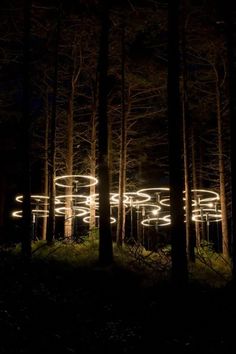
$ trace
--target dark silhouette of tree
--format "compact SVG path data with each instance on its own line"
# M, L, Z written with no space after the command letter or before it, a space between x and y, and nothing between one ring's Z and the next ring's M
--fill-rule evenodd
M228 2L226 6L222 1L218 1L219 5L220 14L224 14L225 28L227 47L228 64L229 80L229 95L230 117L230 139L231 143L230 152L231 182L231 209L232 213L231 236L232 250L233 278L234 284L236 281L236 187L235 183L236 179L236 164L235 166L236 157L235 153L236 149L235 129L236 127L235 123L236 111L236 80L235 82L236 74L235 64L236 56L235 46L236 44L236 27L235 23L236 13L236 8L235 4Z
M182 16L181 27L181 35L182 67L182 105L183 127L183 139L184 161L184 173L185 209L186 231L187 253L189 260L194 262L195 260L194 246L195 246L193 229L192 224L192 209L191 176L191 167L190 169L191 161L191 121L189 109L188 98L188 73L187 69L186 46L186 35L187 13L187 4L186 0L183 0L181 3Z
M183 194L183 176L182 145L183 141L182 130L182 117L180 107L180 99L179 76L180 71L179 58L179 1L171 1L168 5L168 79L168 125L169 147L169 173L170 195L171 232L172 260L172 272L173 280L176 284L181 286L187 284L188 275L186 249L186 232L184 223Z
M55 40L55 63L53 79L52 111L51 115L50 128L50 135L49 166L49 215L47 235L47 241L49 244L53 242L55 235L55 187L54 178L55 180L56 148L56 127L57 105L57 101L58 79L58 53L60 34L60 28L61 8L59 4L58 13L57 24Z
M121 26L122 26L121 31L121 74L121 135L120 140L121 138L120 146L119 179L119 200L118 211L117 232L117 244L121 247L125 236L125 207L123 198L125 193L126 181L127 145L127 119L125 107L125 27L124 20L122 17Z
M30 157L31 147L31 103L30 94L31 90L30 86L31 82L30 77L30 44L31 22L31 0L25 0L24 5L24 26L23 59L23 103L21 131L22 147L23 186L23 211L22 246L22 255L26 261L31 258L31 249L32 227L31 197L31 161Z
M98 144L99 148L98 153L98 165L99 187L99 260L101 264L108 265L112 263L113 259L112 239L110 223L110 213L109 190L109 177L108 154L108 130L107 107L108 81L108 62L109 28L109 16L108 1L104 0L101 4L100 10L101 22L101 28L100 43L98 63L98 78L99 82L98 105Z

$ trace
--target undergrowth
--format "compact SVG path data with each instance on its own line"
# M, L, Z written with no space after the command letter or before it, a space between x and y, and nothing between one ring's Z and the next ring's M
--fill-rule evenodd
M126 271L134 273L140 276L143 284L149 286L157 283L161 281L169 281L171 277L171 264L170 247L168 246L161 248L156 252L147 250L140 244L134 242L128 243L119 248L115 243L113 247L114 263L110 268L118 267ZM35 261L60 264L64 267L83 268L99 268L98 257L98 240L85 240L82 244L68 240L55 241L51 246L47 245L46 241L37 241L32 243L32 261ZM190 283L198 282L213 287L222 287L231 281L232 268L230 262L225 260L221 254L215 252L208 244L196 249L195 255L196 257L195 262L189 262L188 267ZM4 251L16 257L20 257L21 246L18 243L16 246Z

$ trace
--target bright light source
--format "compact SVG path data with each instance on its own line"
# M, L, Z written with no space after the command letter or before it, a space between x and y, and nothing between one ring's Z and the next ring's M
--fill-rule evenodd
M158 210L157 209L153 209L152 212L152 213L155 217L158 213Z

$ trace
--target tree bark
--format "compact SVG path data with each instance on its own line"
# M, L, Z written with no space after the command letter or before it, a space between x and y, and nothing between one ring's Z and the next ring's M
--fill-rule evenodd
M46 101L45 123L44 142L44 176L43 185L44 195L46 198L49 194L49 191L48 186L49 180L48 153L48 147L49 127L49 119L48 100L48 91L45 99ZM45 215L44 215L42 227L42 240L46 240L47 230L47 220L48 200L45 199L44 210Z
M56 165L55 161L56 155L56 127L57 105L58 78L58 55L60 35L61 8L58 8L58 14L57 25L55 43L55 61L53 81L54 83L53 87L52 104L52 111L50 125L50 141L49 146L50 144L49 163L49 213L47 235L47 239L48 245L52 243L55 237L55 199L56 195L55 184L55 175Z
M91 131L91 136L90 165L90 175L93 177L97 176L96 175L96 100L96 93L95 93L92 116L91 123L92 130ZM89 233L91 238L94 238L95 234L96 226L96 205L95 198L93 198L96 192L96 186L91 184L90 189L90 214Z
M125 206L123 200L124 195L126 187L126 180L127 146L127 116L125 108L125 29L124 20L122 19L121 51L121 133L120 152L119 175L119 201L118 208L117 231L117 245L122 246L125 236Z
M23 177L23 219L22 238L21 242L22 248L22 256L26 261L30 260L31 256L31 244L33 228L32 220L31 195L31 161L30 157L31 147L31 128L30 89L30 43L31 21L31 7L32 5L31 0L25 0L24 5L24 44L23 81L23 105L21 130L22 146L22 155Z
M108 1L104 0L102 3L101 14L101 25L100 46L98 62L99 88L98 127L98 140L99 144L98 161L99 191L99 260L102 265L110 265L113 261L112 237L110 223L109 178L108 153L108 127L107 106L108 84L108 62L109 30L109 20Z
M216 102L217 124L218 147L219 161L219 171L220 193L220 202L222 218L221 224L222 232L222 250L223 256L228 260L230 256L230 249L229 234L228 225L226 193L225 184L225 169L224 162L223 141L223 137L222 132L223 128L222 124L221 107L221 95L218 78L217 76L216 87Z
M168 4L168 82L168 126L169 148L169 171L170 193L171 237L171 241L172 249L171 253L172 259L172 276L174 283L178 286L182 286L186 285L188 278L186 247L186 232L184 223L183 196L183 174L182 170L183 162L181 157L182 153L182 120L180 108L179 71L180 73L179 62L179 25L178 21L179 7L179 1L173 1Z

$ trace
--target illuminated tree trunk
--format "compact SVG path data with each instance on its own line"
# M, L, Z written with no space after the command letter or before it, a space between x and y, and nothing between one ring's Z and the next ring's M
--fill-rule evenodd
M67 121L66 130L67 128L67 143L66 162L66 166L65 175L73 175L73 142L74 120L74 100L76 88L81 70L81 64L80 62L77 68L77 54L78 56L77 50L73 51L73 71L71 85L71 90L70 95L68 100ZM64 230L64 234L66 238L71 238L73 233L73 199L71 196L73 193L73 183L72 179L68 179L70 185L66 189L66 194L67 196L65 200L65 217ZM81 53L79 58L81 60Z
M235 50L236 46L236 40L235 15L236 11L235 7L235 3L229 2L226 6L222 6L225 11L226 34L227 44L228 67L229 77L229 88L230 120L230 137L231 143L230 152L231 174L231 210L232 214L231 218L232 222L231 229L232 255L233 271L232 269L234 285L236 282L236 167L235 163L236 159L236 141L235 136L236 126L235 122L236 112L236 70L235 66L236 52Z
M182 153L182 119L180 109L179 75L179 40L178 29L179 25L178 21L179 7L179 1L175 1L168 4L168 90L168 126L169 148L169 169L170 191L170 205L171 225L170 229L171 235L171 243L172 249L171 253L172 259L172 275L174 283L179 286L184 286L187 282L188 277L186 247L186 232L184 223L183 196L183 172L182 168L183 164L181 157Z
M108 154L108 129L107 106L108 82L107 71L108 73L108 57L109 35L109 21L108 0L103 0L101 7L101 28L100 43L98 63L99 87L98 108L98 140L99 144L98 161L99 192L99 260L102 265L110 265L113 261L113 256L112 237L110 223L109 177Z
M31 161L30 157L31 147L31 124L30 101L30 43L31 21L31 7L32 5L30 0L25 0L24 5L24 48L23 71L23 103L21 131L21 136L22 140L21 143L23 175L23 221L21 245L22 245L22 255L25 260L30 260L31 254L32 224L31 199Z
M96 104L95 102L94 104L94 108L92 113L92 117L91 126L92 126L91 137L90 166L90 175L93 177L97 176L96 175L96 109ZM96 187L97 186L94 185L90 186L90 198L91 196L90 205L90 225L89 223L90 236L93 237L96 229L96 206L95 199L91 197L94 196L96 192ZM95 101L96 102L96 98Z
M125 235L125 206L123 200L124 195L126 186L126 172L127 150L127 115L125 109L125 46L124 30L125 31L123 20L122 22L122 33L121 44L122 48L121 57L121 109L122 107L121 116L121 132L120 151L119 174L119 200L118 209L117 232L117 245L122 246Z
M44 144L44 196L48 196L48 191L49 193L48 186L49 179L48 160L48 147L49 127L49 123L48 100L48 95L47 93L46 101L47 106L46 113L45 125ZM43 219L42 232L42 239L45 240L46 240L47 227L47 219L46 215L48 208L48 201L46 200L45 199L44 210L45 215Z
M197 180L196 163L196 157L195 146L195 142L193 128L191 130L192 144L191 148L192 152L192 171L193 185L193 189L196 190L198 186L197 184ZM196 221L195 224L195 232L196 238L195 236L196 242L196 248L199 248L201 243L201 228L200 223ZM193 194L194 198L194 200L197 200L197 194L195 191Z
M53 83L52 108L50 126L50 140L49 147L50 145L49 156L49 211L49 215L47 227L47 243L50 244L54 241L55 237L55 199L56 195L55 184L55 177L56 165L55 161L56 157L56 126L57 104L58 78L58 53L60 34L60 24L61 10L59 7L58 11L57 26L55 42L55 62L53 79Z
M230 251L229 234L227 218L227 204L226 200L225 179L224 153L223 150L222 122L221 109L221 94L218 79L217 77L216 90L216 100L217 120L217 124L218 132L217 130L218 140L219 165L219 171L220 193L220 202L222 218L221 224L222 226L222 248L223 256L228 259L230 256Z
M190 165L191 157L190 134L190 130L191 124L188 106L187 85L187 73L186 50L186 32L185 28L186 24L186 1L182 0L182 12L183 16L182 21L182 39L181 44L182 54L182 104L183 126L183 140L184 162L184 170L185 210L186 232L187 248L187 252L189 260L195 261L194 245L194 237L192 227L192 205L191 182L191 172Z
M68 101L67 122L66 128L67 130L67 141L66 164L66 170L65 175L73 175L73 105L75 89L74 84L72 81L71 94ZM73 200L71 196L73 193L73 183L72 179L68 179L69 186L65 190L67 196L65 200L65 213L64 236L67 238L71 238L73 229Z

